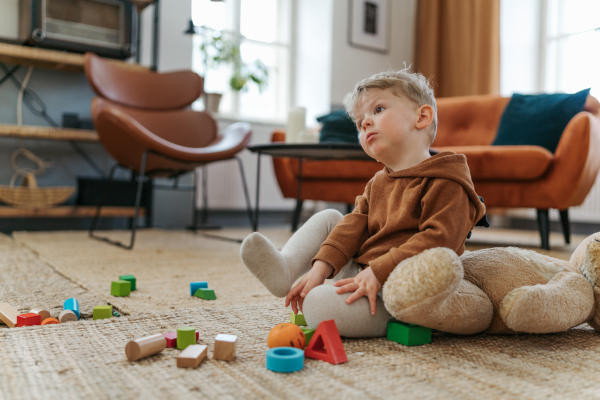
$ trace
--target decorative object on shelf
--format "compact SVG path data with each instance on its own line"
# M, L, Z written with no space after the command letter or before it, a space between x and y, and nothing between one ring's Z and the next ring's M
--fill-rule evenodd
M390 34L390 20L389 22L391 0L349 0L349 5L348 42L352 46L380 53L387 53L389 50Z

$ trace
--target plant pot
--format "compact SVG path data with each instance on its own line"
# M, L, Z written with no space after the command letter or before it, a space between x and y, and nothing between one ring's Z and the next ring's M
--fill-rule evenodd
M204 97L203 97L205 108L205 110L215 113L217 113L219 108L219 106L222 96L222 94L216 93L204 93Z

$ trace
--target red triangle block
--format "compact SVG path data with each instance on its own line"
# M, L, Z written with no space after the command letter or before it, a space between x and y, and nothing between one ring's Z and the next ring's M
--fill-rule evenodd
M328 362L332 364L340 364L348 361L337 327L334 320L327 320L320 323L317 329L314 333L310 342L305 350L305 356L308 357Z

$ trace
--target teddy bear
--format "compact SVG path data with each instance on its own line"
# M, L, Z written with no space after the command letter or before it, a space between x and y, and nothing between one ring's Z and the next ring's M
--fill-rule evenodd
M386 309L398 320L450 333L467 335L481 333L498 334L562 332L586 322L595 329L600 331L600 294L600 232L587 237L576 249L568 262L529 250L512 247L484 249L465 253L459 258L452 250L445 248L433 248L403 261L391 274L383 287L383 299Z

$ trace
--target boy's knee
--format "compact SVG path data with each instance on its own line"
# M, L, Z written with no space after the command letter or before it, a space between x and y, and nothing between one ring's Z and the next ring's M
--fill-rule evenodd
M341 336L350 337L374 337L385 336L387 328L387 321L392 318L385 308L382 300L378 295L375 315L371 315L369 303L367 298L363 297L350 304L346 304L345 301L352 293L337 294L334 286L325 284L316 287L311 290L306 297L303 304L303 312L307 323L310 328L316 329L320 322L333 319Z
M343 217L343 216L338 210L334 209L328 209L321 211L314 216L316 216L331 223L335 226Z

